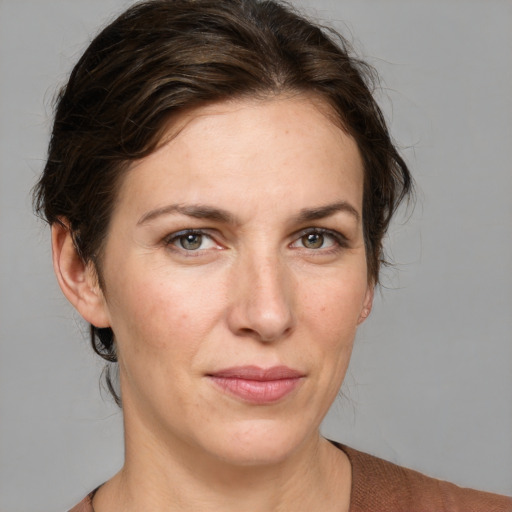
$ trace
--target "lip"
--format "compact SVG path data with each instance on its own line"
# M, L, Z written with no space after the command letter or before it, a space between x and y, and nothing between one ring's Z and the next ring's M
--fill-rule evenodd
M297 370L284 366L277 366L265 369L255 366L241 366L224 369L208 375L208 378L219 388L223 391L244 401L261 405L274 403L283 399L298 387L305 375Z

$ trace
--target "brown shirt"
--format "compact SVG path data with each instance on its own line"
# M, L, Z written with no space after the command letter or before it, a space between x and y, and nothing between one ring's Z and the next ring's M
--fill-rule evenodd
M333 443L347 454L352 467L352 484L350 512L512 512L512 498L463 488L447 482L431 478L409 469L404 468L378 458L336 443ZM80 503L68 512L94 512L91 503L93 492Z
M459 487L447 482L431 478L412 470L404 468L370 455L349 448L344 446L340 446L349 458L352 466L352 488L350 512L512 512L512 498L484 492Z

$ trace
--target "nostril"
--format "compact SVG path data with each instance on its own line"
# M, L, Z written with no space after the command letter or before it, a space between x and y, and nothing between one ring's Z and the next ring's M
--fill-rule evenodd
M277 341L285 338L289 336L293 330L291 326L286 326L282 328L277 326L271 329L267 328L260 327L258 328L254 328L244 327L239 329L237 333L239 336L244 337L252 338L262 342L269 343Z

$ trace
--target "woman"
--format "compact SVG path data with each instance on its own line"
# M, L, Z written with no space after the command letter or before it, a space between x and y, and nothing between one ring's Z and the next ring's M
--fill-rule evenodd
M54 266L62 292L90 325L94 349L109 362L119 364L120 396L108 380L124 412L126 460L123 469L73 510L112 510L511 510L511 500L442 483L322 439L318 429L344 378L356 329L369 316L382 257L382 240L394 210L411 189L410 173L390 140L385 123L369 89L370 69L350 56L343 39L336 43L317 27L273 1L147 1L128 10L98 35L76 66L59 99L47 165L36 192L37 206L52 226Z

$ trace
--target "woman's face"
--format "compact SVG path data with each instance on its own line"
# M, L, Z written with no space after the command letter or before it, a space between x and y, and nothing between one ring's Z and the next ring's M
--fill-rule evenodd
M132 165L121 186L111 223L102 264L106 316L116 335L127 434L193 450L239 464L256 464L282 460L318 434L318 427L338 391L346 371L357 326L366 317L371 306L372 288L368 281L362 226L363 167L355 141L325 117L325 106L306 97L220 103L194 110L176 120L169 130L170 141L153 154Z

